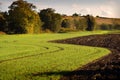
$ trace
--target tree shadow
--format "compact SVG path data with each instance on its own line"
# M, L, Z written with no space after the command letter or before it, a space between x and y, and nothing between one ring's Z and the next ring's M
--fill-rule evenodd
M35 73L33 73L32 76L50 76L55 75L55 76L59 75L62 76L60 80L82 80L80 79L85 80L92 80L90 79L94 80L93 79L97 80L112 79L116 80L120 79L120 69L118 70L113 70L107 69L105 70L81 70L71 71L67 71L53 72L47 72L39 73L41 72Z
M33 74L33 76L40 76L44 75L48 76L55 75L62 75L66 76L75 75L80 75L78 74L85 75L90 75L92 72L92 70L85 70L87 71L83 70L79 70L77 71L66 71L54 72L49 72L37 73Z

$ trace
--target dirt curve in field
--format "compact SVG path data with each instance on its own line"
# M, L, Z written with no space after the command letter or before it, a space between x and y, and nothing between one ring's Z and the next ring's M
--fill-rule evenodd
M90 46L101 47L108 48L112 53L97 60L92 62L93 63L89 63L81 68L80 68L76 70L71 72L67 71L59 72L54 72L54 73L59 74L63 75L60 80L120 80L120 34L108 34L104 35L95 35L80 37L73 38L61 40L51 41L53 42L69 44L84 45ZM53 74L53 73L49 73L49 74Z

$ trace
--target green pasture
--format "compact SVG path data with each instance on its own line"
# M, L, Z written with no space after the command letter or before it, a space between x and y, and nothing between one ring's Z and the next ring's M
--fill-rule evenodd
M82 36L97 34L105 34L109 32L105 31L95 31L93 32L79 32L61 33L50 34L50 33L31 35L33 34L15 35L0 35L0 80L58 80L64 73L68 71L69 72L77 69L90 62L110 53L110 51L106 49L101 48L84 46L67 44L61 44L48 42L48 41L53 40L69 38L75 37Z

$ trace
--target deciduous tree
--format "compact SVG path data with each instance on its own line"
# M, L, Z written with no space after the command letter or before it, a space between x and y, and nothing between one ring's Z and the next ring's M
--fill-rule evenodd
M34 11L35 7L33 4L26 2L28 1L20 0L16 0L18 1L14 1L9 7L10 11L9 9L9 19L8 24L9 22L9 29L10 33L37 33L41 30L40 29L42 22L40 20L39 16L35 10Z
M7 30L7 22L6 17L4 12L0 12L0 31L6 32Z
M86 30L89 31L93 31L94 29L95 24L95 20L93 16L89 15L87 15L86 18L87 23L87 27Z
M39 15L41 19L44 23L44 25L42 27L43 31L44 30L48 29L54 32L58 32L60 30L61 24L61 15L57 13L55 13L55 10L51 8L46 8L48 9L44 9L40 11Z

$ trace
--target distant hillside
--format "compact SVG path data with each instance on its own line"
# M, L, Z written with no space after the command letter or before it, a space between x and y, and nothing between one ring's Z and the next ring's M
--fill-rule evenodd
M120 18L113 18L101 17L95 17L95 20L98 25L103 24L120 24ZM64 16L63 19L68 19L72 20L77 19L75 20L79 19L83 19L85 17L80 16L80 17L66 16Z
M120 18L113 18L99 17L94 17L95 19L96 24L95 25L94 30L120 30ZM86 18L83 16L63 16L63 20L66 19L67 19L68 22L65 24L69 24L71 25L67 27L69 28L70 26L71 29L78 30L82 30L82 31L86 30L86 29L88 26L86 22Z
M97 24L99 25L102 24L120 24L120 18L108 18L100 17L96 17L95 19Z

